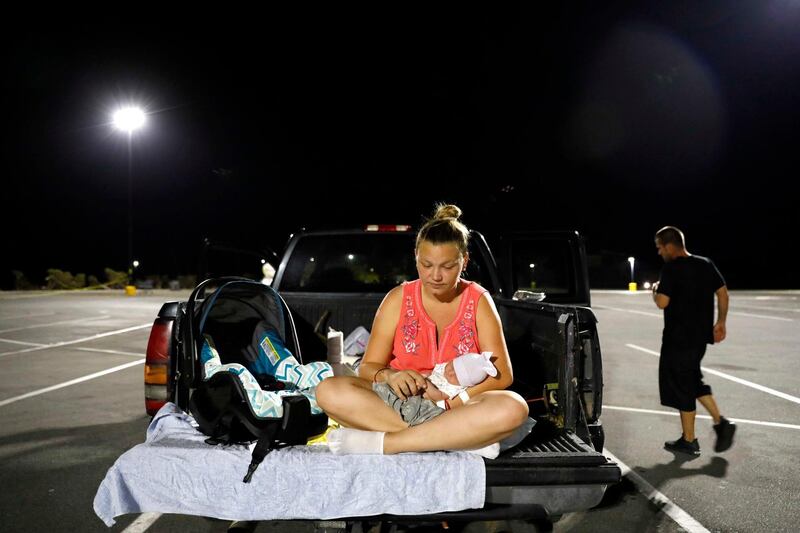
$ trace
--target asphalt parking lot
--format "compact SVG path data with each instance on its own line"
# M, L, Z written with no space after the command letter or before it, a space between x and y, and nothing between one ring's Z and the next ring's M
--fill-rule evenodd
M714 454L711 421L699 416L696 429L703 454L691 461L677 460L661 446L681 433L677 413L658 404L657 373L661 315L646 293L593 292L593 307L598 318L605 377L603 422L606 428L606 450L626 466L624 482L610 489L598 509L563 516L554 526L554 531L795 531L800 517L800 468L796 442L800 434L800 365L799 292L732 292L727 341L709 348L702 366L723 413L738 422L735 446L725 453ZM185 298L186 294L163 291L128 298L120 293L0 293L0 484L9 489L0 503L0 531L109 531L91 509L98 484L120 453L143 441L149 419L143 405L142 364L151 322L164 300ZM146 517L124 516L109 530L121 532L135 523L139 531L225 531L227 524L198 517L163 515ZM257 531L291 531L310 528L310 524L263 523Z

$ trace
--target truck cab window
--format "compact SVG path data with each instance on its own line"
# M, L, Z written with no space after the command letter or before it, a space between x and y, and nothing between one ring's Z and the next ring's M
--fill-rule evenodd
M385 293L405 281L413 280L418 277L413 253L416 235L411 233L385 233L365 234L352 234L311 235L302 237L291 252L281 284L281 292L346 292ZM488 280L482 255L475 250L471 250L471 260L464 275L465 279L474 281L491 290L493 284Z
M512 258L512 271L514 286L514 290L528 290L544 292L549 296L574 294L576 290L574 282L574 268L571 250L568 242L555 240L527 240L522 239L513 241Z
M281 290L291 292L351 292L384 293L406 280L414 279L416 275L413 253L414 235L403 233L378 233L368 235L360 234L312 235L301 238L291 253L281 285Z

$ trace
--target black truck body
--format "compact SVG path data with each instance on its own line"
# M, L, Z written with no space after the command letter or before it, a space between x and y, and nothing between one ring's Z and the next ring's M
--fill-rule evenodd
M525 398L537 423L529 437L494 460L486 460L486 495L484 509L420 516L348 517L341 521L376 520L414 522L551 519L567 512L585 510L599 504L607 487L620 480L620 468L602 455L604 433L600 419L602 404L602 361L595 317L591 309L585 251L581 237L575 232L547 232L505 235L497 239L494 252L482 234L472 232L469 266L463 277L478 282L490 292L500 314L516 380L510 388ZM322 333L330 326L347 334L360 325L370 330L377 308L389 290L403 281L417 278L413 253L415 235L409 227L370 227L356 230L304 231L290 237L271 285L282 295L293 315L304 362L326 359L326 348ZM197 379L191 363L191 313L185 301L164 303L152 330L145 373L146 406L151 415L168 399L185 409Z

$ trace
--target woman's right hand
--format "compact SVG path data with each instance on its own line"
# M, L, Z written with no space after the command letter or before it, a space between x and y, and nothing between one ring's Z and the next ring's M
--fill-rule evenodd
M403 370L391 374L387 380L388 385L402 401L419 394L426 388L427 380L419 373L413 370Z
M424 398L435 402L442 400L449 399L449 396L441 391L432 383L428 380L426 387L425 393L423 395Z

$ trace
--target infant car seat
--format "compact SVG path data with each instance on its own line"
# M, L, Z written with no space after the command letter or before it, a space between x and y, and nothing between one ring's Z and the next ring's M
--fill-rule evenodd
M273 449L306 443L309 439L324 433L329 420L316 403L315 387L324 379L334 374L328 362L314 362L303 365L297 336L290 310L280 295L270 287L254 281L238 278L222 278L202 282L193 292L186 307L194 313L191 338L195 345L197 373L201 378L191 392L188 407L210 445L257 442L244 482L248 482L263 458ZM215 285L219 287L206 298L199 299L206 287ZM293 341L296 357L286 346L287 337Z

